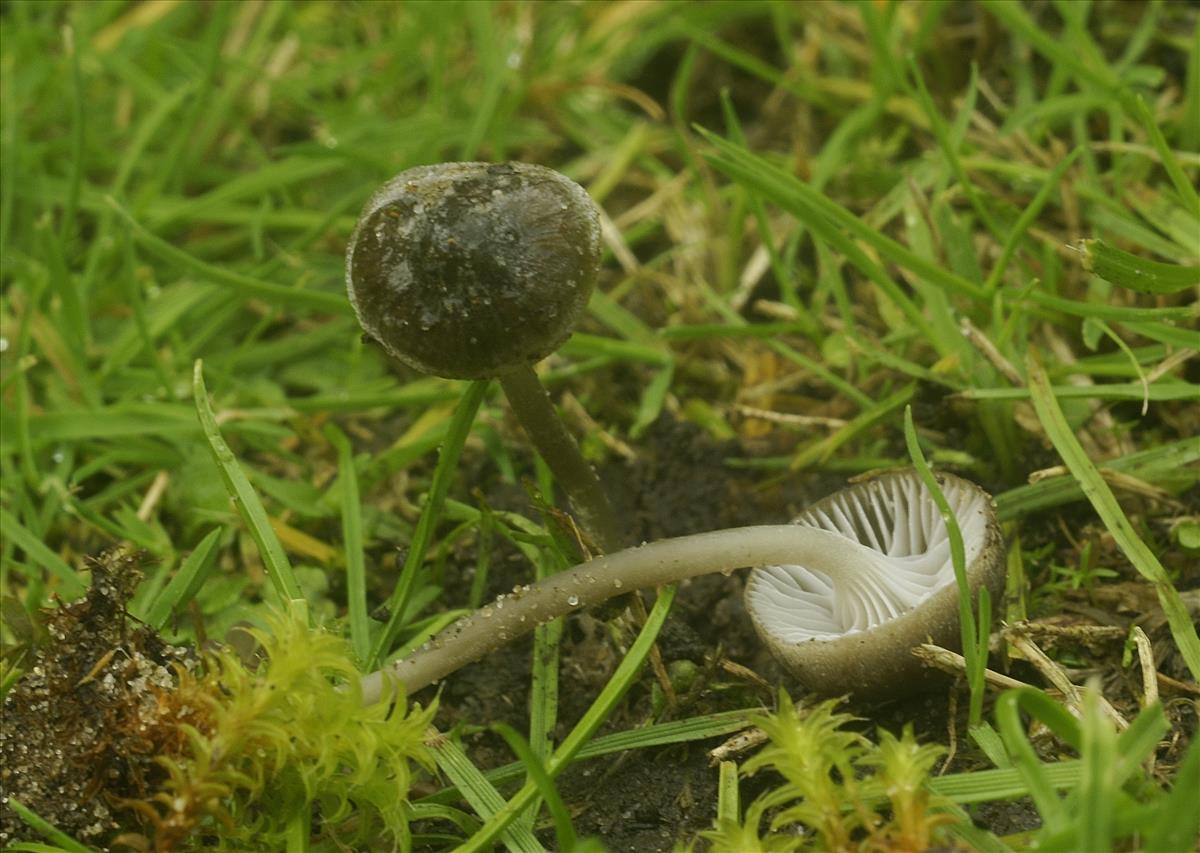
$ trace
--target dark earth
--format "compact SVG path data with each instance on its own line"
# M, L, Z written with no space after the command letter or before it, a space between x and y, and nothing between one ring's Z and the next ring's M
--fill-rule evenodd
M845 477L825 473L768 480L760 472L729 467L727 458L745 455L737 442L718 443L699 427L664 415L641 437L635 462L611 465L601 472L620 517L634 520L636 540L649 540L730 526L785 521L802 506L844 485ZM597 837L610 851L666 851L712 826L717 804L717 768L708 753L726 738L631 751L573 764L557 781L578 835ZM728 710L772 706L778 685L799 702L804 695L760 645L742 602L743 578L738 573L685 580L658 642L664 661L691 660L701 675L675 706L654 717L655 679L649 666L599 734L630 729L649 723ZM512 762L513 756L499 735L477 728L496 721L527 730L532 641L527 638L447 678L439 694L438 728L444 731L463 725L465 750L484 770ZM561 648L558 738L565 736L600 691L620 659L602 624L586 613L569 616ZM921 741L946 743L952 686L949 680L931 672L929 692L865 706L847 702L844 710L863 719L864 731L880 726L896 732L911 721ZM976 815L980 824L1002 834L1036 827L1038 818L1028 800L989 804ZM513 552L513 560L493 560L488 593L493 596L527 580L528 564ZM992 765L965 738L966 702L959 703L959 752L946 770L959 771ZM446 590L469 589L474 554L462 554L455 562L464 573L445 579ZM766 773L742 781L741 802L747 803L773 783ZM492 496L499 507L529 512L524 493ZM726 660L747 668L751 674L730 673L720 666ZM554 834L546 825L538 839L553 850ZM635 629L626 623L623 636L631 637Z

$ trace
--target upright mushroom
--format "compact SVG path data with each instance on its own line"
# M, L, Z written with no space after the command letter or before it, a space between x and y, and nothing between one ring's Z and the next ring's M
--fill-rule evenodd
M600 260L599 213L581 186L549 168L523 163L446 163L409 169L392 178L370 198L347 249L346 278L349 297L362 328L391 355L419 371L448 378L498 378L519 421L569 497L584 529L606 550L619 549L624 539L598 478L559 419L531 365L560 346L570 334L594 287Z
M760 566L747 587L746 603L759 634L782 663L805 685L819 692L872 694L910 690L917 684L911 648L928 640L953 647L958 641L957 591L945 524L930 493L915 472L905 469L851 486L815 504L790 524L736 528L662 540L602 556L504 596L449 627L413 654L362 680L365 700L374 701L384 694L385 678L400 681L409 692L428 685L550 619L628 591L718 571ZM974 483L942 473L938 483L949 502L964 539L968 586L973 600L982 585L998 595L1004 579L1003 543L990 497Z

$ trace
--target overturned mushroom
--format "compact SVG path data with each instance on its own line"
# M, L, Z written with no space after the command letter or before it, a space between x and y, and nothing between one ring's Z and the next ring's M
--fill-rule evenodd
M410 692L422 688L551 619L633 589L655 586L709 573L761 566L748 584L746 601L757 629L773 653L806 685L819 692L867 694L915 687L912 647L928 640L948 646L958 645L957 587L951 563L947 529L928 490L914 471L899 471L847 488L817 503L791 524L734 528L658 541L605 555L505 595L447 628L411 655L363 679L365 701L377 701L384 693L385 679L396 679ZM938 481L953 510L964 540L971 600L982 585L998 593L1004 578L1003 545L990 497L975 484L941 473Z
M931 638L938 644L954 643L959 631L958 598L947 527L921 479L912 471L889 473L831 495L800 514L792 523L839 534L848 569L840 577L799 559L753 571L744 598L759 636L778 659L805 685L821 693L853 692L862 695L888 690L887 682L904 683L920 676L921 665L910 650ZM990 497L974 483L941 473L938 483L953 511L963 537L968 580L973 602L981 584L997 595L1004 583L1003 545Z

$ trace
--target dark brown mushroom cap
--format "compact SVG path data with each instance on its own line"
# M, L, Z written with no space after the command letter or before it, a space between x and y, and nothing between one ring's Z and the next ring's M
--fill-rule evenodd
M886 474L831 495L804 511L795 522L841 533L848 543L848 573L863 572L854 589L840 583L841 602L829 597L840 584L799 566L775 566L754 570L746 589L746 604L760 638L795 678L813 691L833 695L849 693L868 698L905 694L939 683L912 653L915 646L929 641L955 650L961 646L957 589L949 556L948 533L927 490L912 470ZM990 497L975 484L952 475L938 473L939 484L951 504L964 537L971 601L976 603L980 587L987 585L995 601L1004 589L1005 548ZM896 598L918 601L895 614L879 619L886 606L872 601L847 604L843 597L862 591L869 597L880 590L878 580L886 573L908 585ZM862 623L852 627L842 624L851 616ZM791 621L796 612L812 611Z
M585 190L552 169L530 164L447 163L410 169L389 180L367 203L347 250L347 290L362 328L393 356L420 371L449 378L485 378L543 358L565 341L586 305L595 282L600 260L599 212Z

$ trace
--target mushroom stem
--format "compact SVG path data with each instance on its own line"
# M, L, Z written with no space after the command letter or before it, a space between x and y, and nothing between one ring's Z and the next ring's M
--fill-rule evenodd
M583 528L606 553L616 551L626 543L604 490L593 468L583 457L576 442L567 431L542 384L529 364L522 364L500 374L499 379L515 415L558 482L566 492Z
M636 589L656 586L699 575L774 564L799 563L828 576L836 587L852 582L863 547L836 533L819 528L793 524L733 528L667 539L607 554L506 594L447 628L410 655L362 678L364 703L376 702L384 695L385 679L399 681L408 694L425 687L552 619Z

